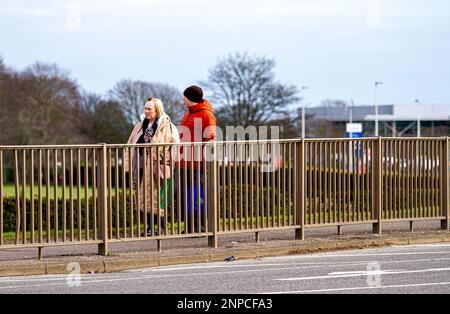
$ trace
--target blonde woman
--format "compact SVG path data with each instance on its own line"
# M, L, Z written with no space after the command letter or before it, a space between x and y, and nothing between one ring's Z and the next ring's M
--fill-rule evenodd
M150 148L142 149L137 149L133 155L133 166L132 173L134 186L137 186L137 151L139 156L140 176L140 189L139 201L141 213L146 208L149 218L146 232L148 236L153 236L150 220L158 217L158 211L160 212L160 216L164 218L164 193L170 202L170 193L172 182L170 165L171 161L171 154L168 147L160 148L153 148L151 153ZM180 141L178 130L173 124L169 116L164 111L163 103L160 99L154 98L148 98L144 108L145 118L142 122L137 123L128 140L128 144L150 144L173 143L179 143ZM144 172L143 168L145 165L146 169L145 187L147 195L146 204L144 204L144 194L142 177ZM124 161L126 170L129 170L129 159L127 154ZM162 218L161 226L160 230L165 230L164 221ZM158 190L158 179L160 184L161 190ZM157 201L160 194L161 204ZM164 191L164 186L167 186L167 192ZM164 155L166 158L166 163L164 166ZM157 165L158 161L158 153L159 155L159 165ZM166 178L166 184L162 181ZM153 173L149 170L153 168ZM158 224L154 220L154 225ZM154 232L157 234L162 232ZM150 200L153 199L153 204Z

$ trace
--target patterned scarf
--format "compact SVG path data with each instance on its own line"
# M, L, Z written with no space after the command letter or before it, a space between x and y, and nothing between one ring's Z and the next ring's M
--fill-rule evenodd
M157 130L158 126L158 121L155 121L153 124L148 126L143 135L145 145L146 144L150 144L152 139L154 136ZM134 170L133 171L133 183L135 189L137 184L136 176L137 178L137 173L136 169ZM140 168L142 168L144 162L140 160ZM140 149L139 150L139 157L141 157L142 153ZM147 156L151 155L149 150L147 150L147 151Z

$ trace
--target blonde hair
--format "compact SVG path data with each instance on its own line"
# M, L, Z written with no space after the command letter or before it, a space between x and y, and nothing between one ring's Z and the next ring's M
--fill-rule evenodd
M148 98L146 103L151 102L155 105L155 107L156 117L159 118L163 115L165 114L163 102L160 99L156 98Z

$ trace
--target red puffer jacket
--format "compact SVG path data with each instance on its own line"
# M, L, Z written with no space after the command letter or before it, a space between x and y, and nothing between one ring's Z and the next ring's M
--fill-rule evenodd
M203 100L205 101L189 108L189 112L186 113L181 123L180 136L180 140L185 143L190 142L208 142L216 139L216 119L214 114L214 110L211 104L208 100ZM191 156L191 149L182 149L187 160L193 160L188 156ZM184 162L182 162L180 167L184 167ZM197 168L197 163L194 163L194 168ZM186 164L190 169L190 162ZM198 161L198 158L194 158L195 161ZM193 154L197 154L195 150ZM183 161L186 158L182 158Z

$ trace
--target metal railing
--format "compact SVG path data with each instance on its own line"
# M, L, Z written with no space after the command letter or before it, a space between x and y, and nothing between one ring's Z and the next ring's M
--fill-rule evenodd
M441 220L443 230L449 227L449 137L416 139L393 138L337 139L300 139L292 140L192 143L151 145L14 146L0 147L0 249L24 247L44 248L49 246L98 244L100 253L107 255L110 243L132 241L157 240L160 251L162 240L175 238L208 237L210 246L217 247L219 235L253 232L258 238L261 231L295 230L297 239L304 239L305 229L337 225L339 234L342 226L352 224L373 224L373 231L380 234L382 222L407 221L413 222L423 220Z

